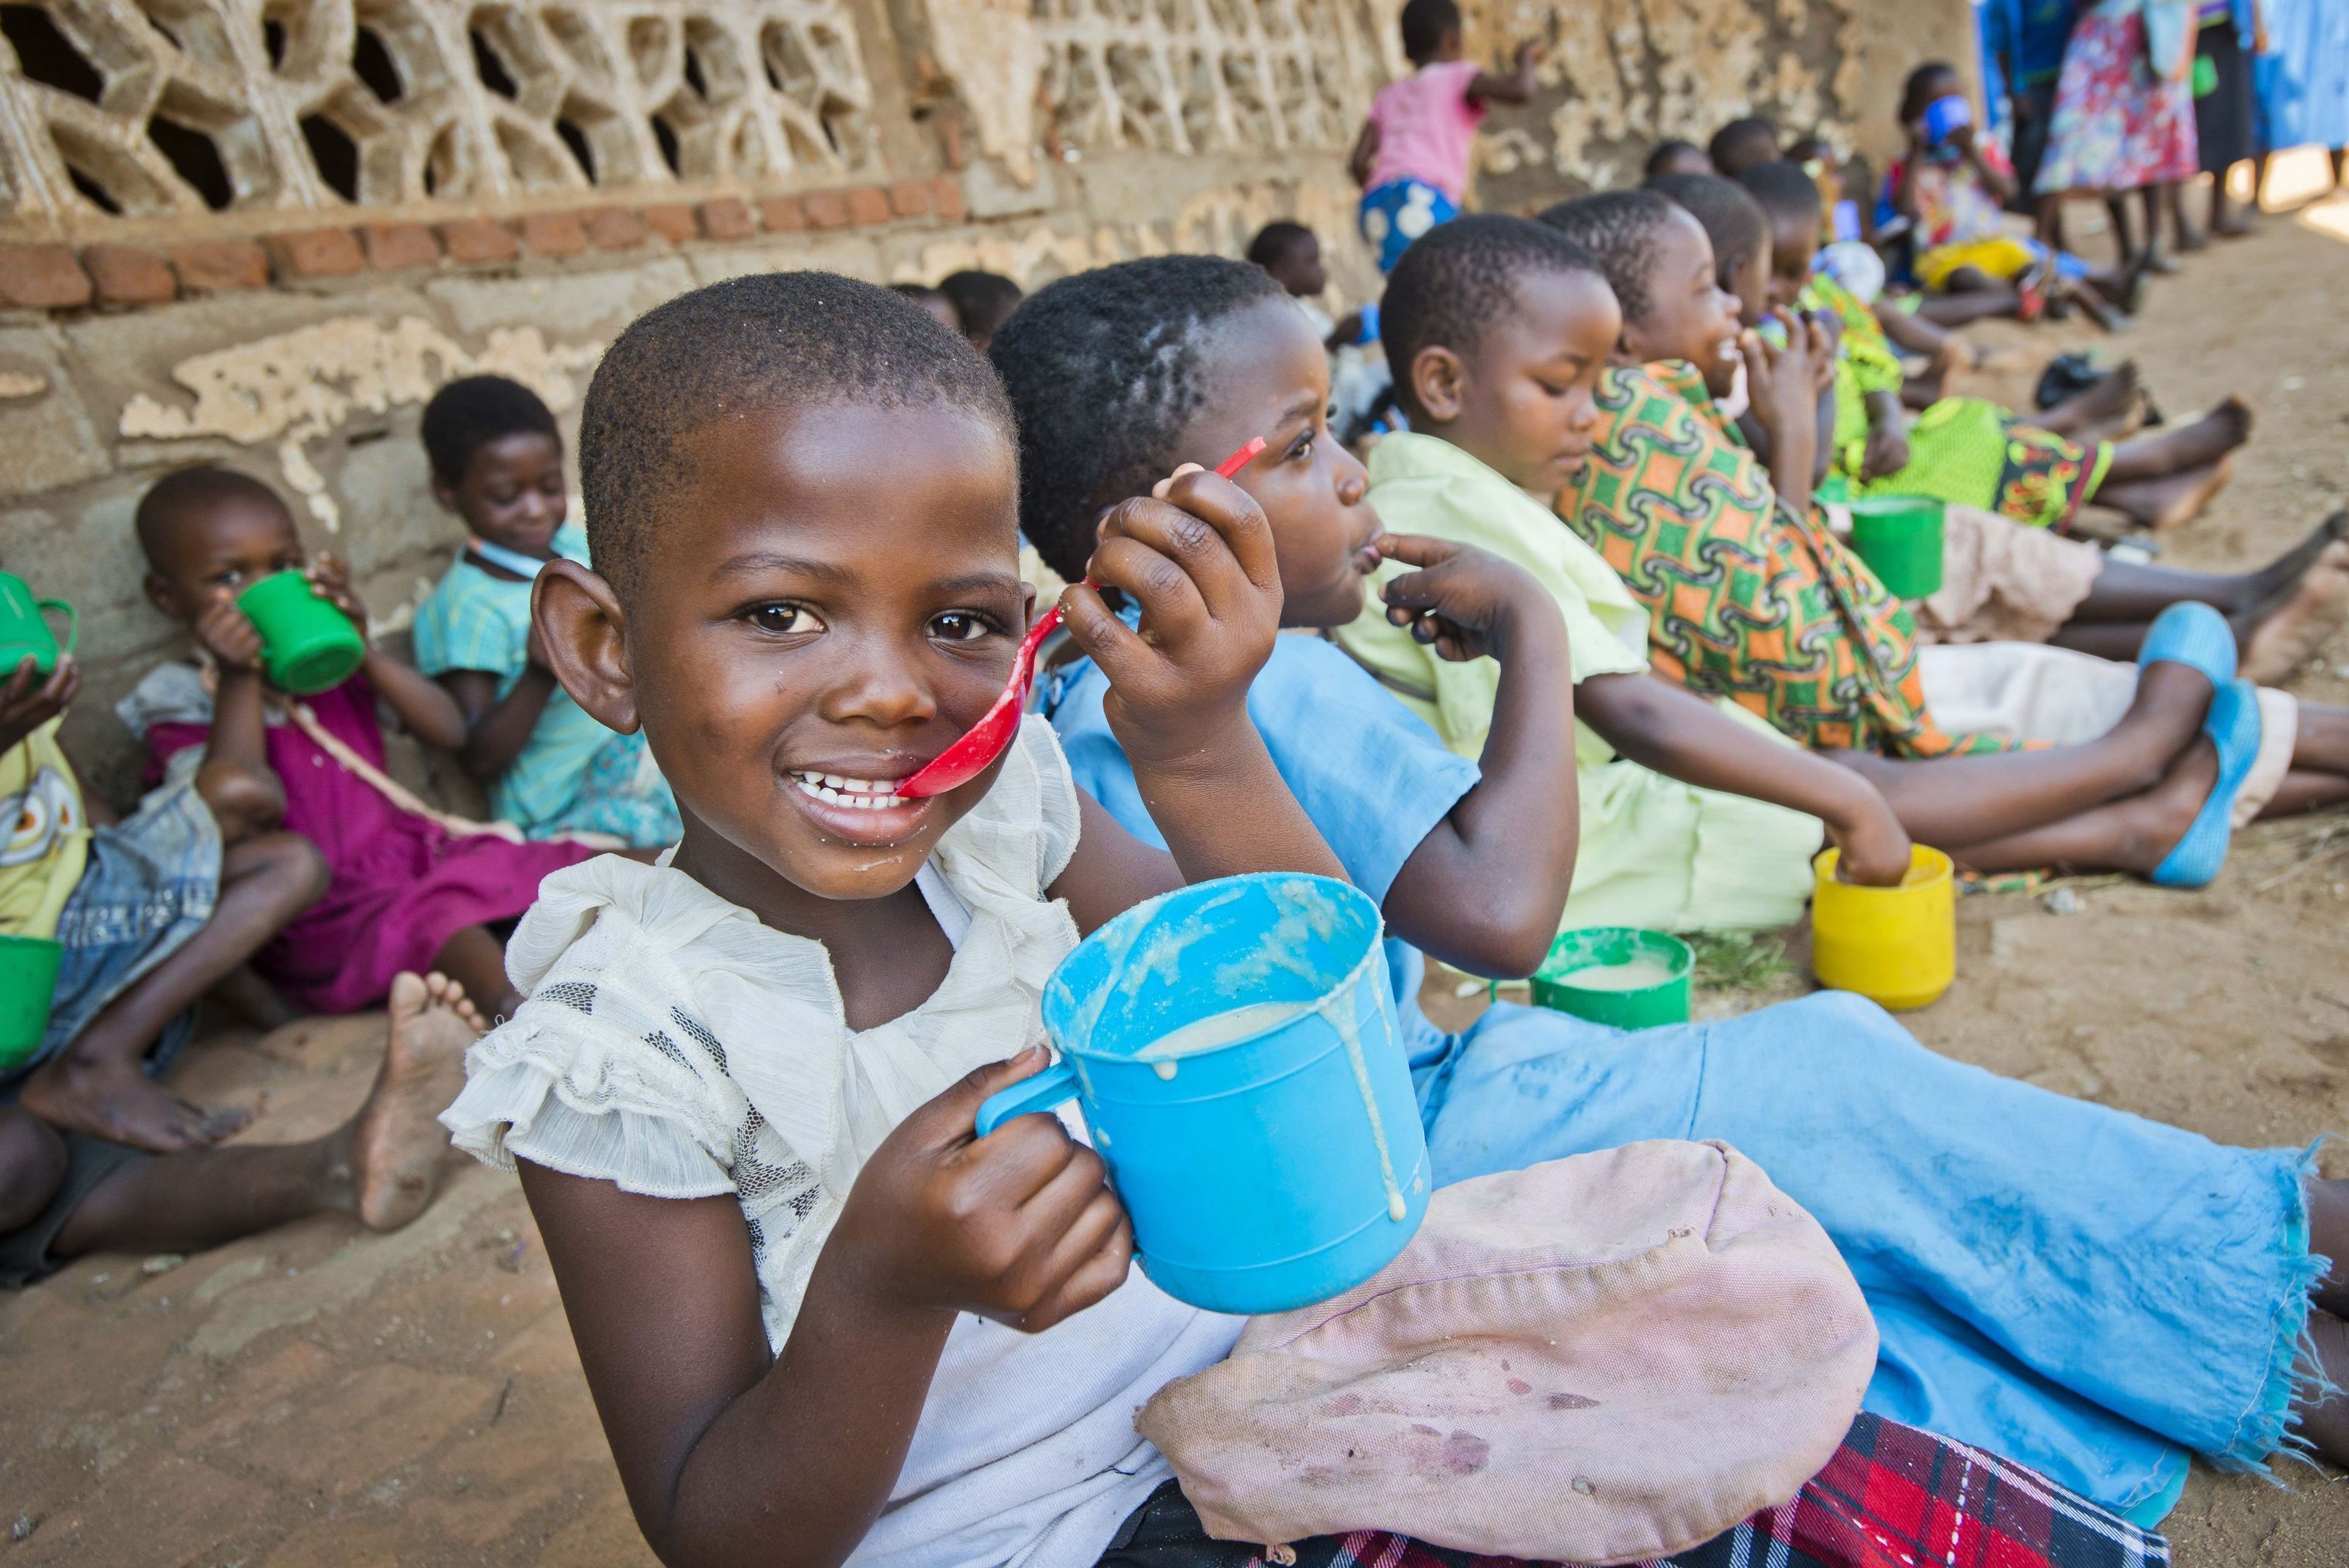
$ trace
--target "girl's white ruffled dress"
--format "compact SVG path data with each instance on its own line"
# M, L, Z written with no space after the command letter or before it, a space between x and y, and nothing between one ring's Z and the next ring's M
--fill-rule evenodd
M862 1164L903 1117L977 1067L1009 1056L1039 1039L1041 985L1078 937L1065 904L1045 895L1075 851L1079 797L1049 724L1030 716L989 794L946 835L916 881L956 951L944 983L914 1011L863 1033L849 1031L828 954L820 943L771 929L678 870L605 856L550 876L508 947L509 975L529 1000L467 1054L468 1085L442 1118L458 1147L502 1169L517 1159L667 1199L735 1196L748 1229L771 1347L783 1345L816 1259ZM1123 1519L1172 1473L1132 1427L1132 1412L1164 1384L1223 1359L1240 1323L1178 1304L1135 1271L1112 1297L1039 1335L965 1316L952 1331L891 1504L852 1561L916 1568L980 1563L1091 1565Z

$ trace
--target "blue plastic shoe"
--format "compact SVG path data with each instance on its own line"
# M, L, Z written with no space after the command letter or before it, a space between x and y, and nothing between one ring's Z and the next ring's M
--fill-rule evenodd
M2136 660L2139 666L2164 660L2182 663L2205 674L2217 691L2223 691L2237 673L2237 648L2233 631L2226 618L2209 605L2184 600L2168 606L2152 621Z
M2237 678L2219 686L2203 727L2217 746L2220 764L2218 780L2189 830L2150 876L2155 884L2170 888L2200 888L2213 880L2223 867L2231 841L2233 805L2259 753L2262 735L2258 690L2251 681Z

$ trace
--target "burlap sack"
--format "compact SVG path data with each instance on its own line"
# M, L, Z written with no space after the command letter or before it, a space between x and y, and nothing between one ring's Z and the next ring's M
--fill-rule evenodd
M1662 1556L1697 1545L1758 1511L1785 1502L1827 1461L1856 1415L1876 1358L1876 1330L1857 1282L1820 1226L1743 1157L1721 1143L1649 1141L1464 1182L1436 1192L1413 1244L1377 1277L1347 1295L1297 1312L1251 1321L1226 1362L1166 1386L1137 1414L1136 1428L1166 1456L1208 1530L1218 1538L1273 1544L1367 1527L1402 1532L1444 1547L1531 1559L1611 1564Z

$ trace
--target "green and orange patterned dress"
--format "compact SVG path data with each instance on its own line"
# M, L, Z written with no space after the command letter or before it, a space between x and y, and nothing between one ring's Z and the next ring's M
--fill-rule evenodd
M1676 362L1606 371L1598 389L1601 424L1590 460L1556 502L1559 516L1606 559L1650 613L1651 670L1701 694L1728 698L1797 741L1814 748L1855 748L1920 758L2006 749L1996 736L1947 734L1928 713L1916 663L1915 628L1909 614L1816 517L1799 517L1779 504L1767 472L1718 411L1693 367Z
M1973 398L1942 397L1917 416L1909 430L1910 462L1893 473L1864 482L1860 473L1869 423L1864 399L1872 392L1899 393L1906 373L1871 308L1836 280L1822 274L1812 276L1797 302L1803 308L1836 315L1845 326L1837 370L1836 471L1848 479L1854 495L1922 495L1998 513L2020 524L2066 531L2082 505L2100 486L2112 459L2110 442L2085 446L2026 422L1994 403Z

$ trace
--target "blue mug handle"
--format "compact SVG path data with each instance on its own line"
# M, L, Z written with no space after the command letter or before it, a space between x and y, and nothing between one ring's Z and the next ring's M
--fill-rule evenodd
M1005 1122L1021 1115L1052 1109L1078 1096L1078 1084L1073 1069L1064 1061L988 1097L980 1106L976 1116L976 1135L984 1137Z

